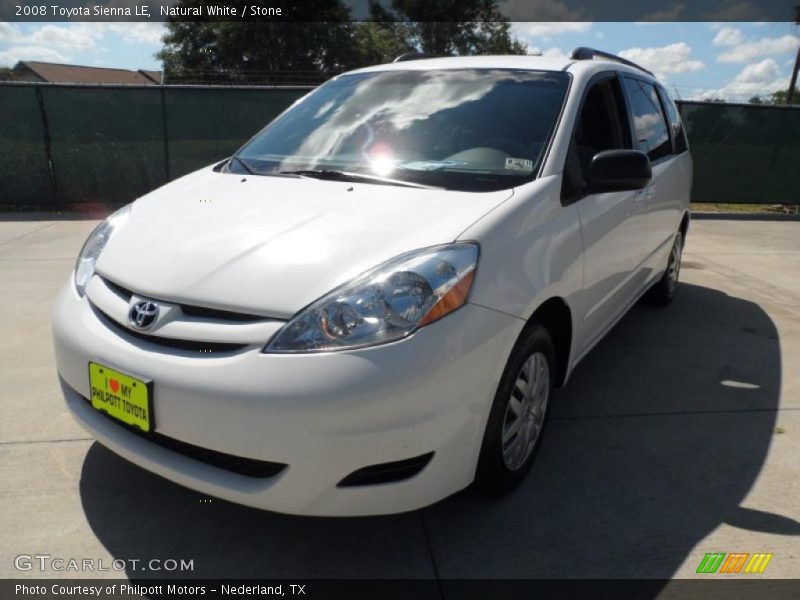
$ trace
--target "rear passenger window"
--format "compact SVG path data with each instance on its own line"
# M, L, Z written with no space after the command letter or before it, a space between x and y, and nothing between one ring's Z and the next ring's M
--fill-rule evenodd
M636 142L638 149L646 153L652 161L670 155L672 151L666 121L654 86L641 80L624 77L627 94L630 99L634 122Z
M687 150L687 142L682 122L678 111L673 101L667 94L663 88L659 88L659 94L665 107L675 146L675 152L679 154Z

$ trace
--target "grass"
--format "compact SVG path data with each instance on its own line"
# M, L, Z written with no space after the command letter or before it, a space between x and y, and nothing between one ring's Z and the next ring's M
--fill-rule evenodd
M744 213L762 213L797 214L798 210L798 205L774 204L752 204L730 203L692 203L691 206L693 212L705 212Z

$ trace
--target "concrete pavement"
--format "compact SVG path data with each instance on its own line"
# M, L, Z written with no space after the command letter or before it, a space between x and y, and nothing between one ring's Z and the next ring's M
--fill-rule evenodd
M54 557L103 559L194 559L193 577L382 577L405 578L510 577L691 577L706 552L767 552L775 554L763 577L800 577L800 260L800 222L694 221L689 235L678 299L666 309L637 306L586 359L554 403L552 421L533 470L520 489L504 499L486 500L464 492L422 511L389 517L357 519L313 519L265 513L206 498L139 469L94 443L68 416L60 397L51 347L49 316L57 291L70 274L77 251L96 221L0 219L0 456L0 532L0 577L78 576L82 573L18 572L12 563L18 554L46 553ZM143 576L131 568L104 572L100 576Z

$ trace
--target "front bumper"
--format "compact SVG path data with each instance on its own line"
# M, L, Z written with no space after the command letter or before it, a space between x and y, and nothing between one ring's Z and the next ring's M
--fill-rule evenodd
M525 322L500 312L470 304L400 342L351 351L317 354L283 355L263 354L259 344L226 355L206 355L158 347L108 327L68 282L60 294L52 317L57 365L68 407L76 419L101 443L132 462L187 487L240 504L292 514L343 516L402 512L431 504L469 485L474 476L485 424L502 368ZM93 409L85 399L89 396L88 364L91 360L152 379L156 432L178 441L240 457L288 464L277 476L260 478L248 477L206 464L167 449L129 431ZM336 487L346 476L367 466L410 458L432 452L434 456L422 471L403 481L356 487Z

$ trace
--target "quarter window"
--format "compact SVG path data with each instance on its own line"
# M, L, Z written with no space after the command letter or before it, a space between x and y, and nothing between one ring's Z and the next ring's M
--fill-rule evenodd
M671 144L666 122L657 93L653 85L641 80L624 77L627 94L630 100L634 123L636 141L638 149L646 153L649 157L653 161L671 154Z
M681 119L675 104L667 94L663 88L659 88L659 93L666 111L674 142L675 142L675 153L680 154L688 149L685 133Z

